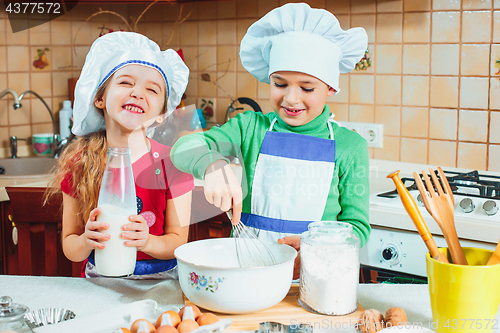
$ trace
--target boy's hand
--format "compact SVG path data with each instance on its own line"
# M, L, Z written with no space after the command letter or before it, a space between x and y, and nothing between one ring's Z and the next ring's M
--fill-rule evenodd
M205 197L207 201L224 211L228 211L232 205L233 213L232 223L235 225L240 222L242 209L242 189L238 179L227 162L220 160L213 163L207 168L205 173L204 188Z
M140 215L130 215L129 220L134 223L125 224L122 228L125 232L121 233L120 236L123 239L128 240L123 244L126 246L133 247L137 247L137 250L142 251L146 247L149 237L149 228L146 221L144 217Z
M109 224L104 222L97 222L97 217L102 210L98 207L90 212L89 218L85 226L85 231L83 235L85 239L86 243L90 249L105 249L105 244L101 243L110 239L110 235L100 232L109 228Z
M293 247L298 253L296 258L295 259L293 274L293 278L294 280L300 278L300 268L301 264L300 257L300 236L289 236L279 239L278 238L278 243L281 244L285 244Z

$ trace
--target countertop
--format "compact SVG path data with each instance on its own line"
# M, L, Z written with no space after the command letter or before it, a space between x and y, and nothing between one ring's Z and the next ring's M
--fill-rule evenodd
M89 316L94 316L114 308L134 302L149 299L155 301L161 311L165 311L175 306L179 307L183 305L181 289L177 281L132 280L101 278L86 279L78 278L55 277L11 276L0 276L0 288L2 295L9 295L14 302L26 305L32 310L50 307L62 307L72 310L78 318ZM366 309L376 309L383 313L390 307L397 306L405 309L410 323L420 324L427 328L432 322L428 285L402 284L398 285L384 284L360 284L358 291L358 302ZM353 328L340 330L335 328L335 332L358 332ZM90 326L88 332L94 332ZM500 312L497 317L500 321ZM95 331L99 331L97 326Z

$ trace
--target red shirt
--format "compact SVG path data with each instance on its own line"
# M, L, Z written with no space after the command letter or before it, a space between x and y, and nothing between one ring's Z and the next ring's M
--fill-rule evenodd
M135 182L137 205L137 214L144 217L149 227L149 233L153 235L160 236L164 234L164 229L166 206L167 200L178 197L194 189L194 183L192 175L179 171L172 163L170 159L170 153L171 147L160 144L155 141L150 139L151 145L151 151L145 154L132 164ZM70 173L61 181L61 190L65 193L74 197L76 195L71 191L72 185L72 178ZM152 259L152 257L138 250L137 255L137 260Z

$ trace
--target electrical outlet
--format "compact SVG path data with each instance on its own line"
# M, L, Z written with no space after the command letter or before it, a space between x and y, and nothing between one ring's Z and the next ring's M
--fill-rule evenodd
M364 138L365 138L368 144L368 147L377 148L383 148L383 124L371 123L346 122L341 122L341 125L359 134Z

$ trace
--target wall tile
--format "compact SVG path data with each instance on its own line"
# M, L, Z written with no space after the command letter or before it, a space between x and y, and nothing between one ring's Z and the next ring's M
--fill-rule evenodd
M8 21L4 19L0 19L0 45L6 45L6 21Z
M377 14L376 37L376 43L402 43L402 14Z
M468 77L461 77L460 84L460 108L471 108L488 109L488 102L489 82L488 78Z
M30 46L31 45L40 45L47 46L51 44L51 26L50 22L46 22L46 23L41 24L29 29ZM42 22L41 20L40 23Z
M27 98L22 100L22 107L15 110L14 111L13 107L9 108L9 124L10 126L21 125L29 125L31 120L31 105L32 99ZM21 138L25 138L27 136L18 136Z
M335 14L335 15L340 14L348 14L350 11L350 5L349 1L341 0L326 0L326 10L327 10ZM259 1L263 1L265 0L261 0Z
M436 109L430 108L429 133L429 137L435 139L452 140L456 140L457 138L458 119L457 110L445 109Z
M500 112L498 112L492 111L490 115L489 136L489 142L492 143L500 143Z
M247 73L237 73L237 82L236 80L237 88L237 96L244 96L252 99L256 99L257 95L257 82L258 82L251 74Z
M404 43L428 43L430 40L430 13L404 13L403 34L403 39Z
M78 68L82 68L85 62L86 55L87 55L90 49L90 46L75 46L72 54L73 66L77 67Z
M488 171L499 172L500 172L500 145L489 145L488 164Z
M199 2L198 5L198 12L201 13L201 17L198 18L203 19L213 19L217 18L217 1L207 1L205 2Z
M496 110L500 110L500 80L497 78L491 78L490 81L490 92L489 96L490 96L489 108L492 109Z
M217 123L222 124L225 122L227 107L232 101L232 99L224 98L217 98L216 111L216 119Z
M6 72L7 70L7 48L4 46L0 46L0 72Z
M215 72L209 71L211 72L202 72L210 75L211 79L210 81L205 81L201 79L201 72L199 72L199 74L197 78L198 82L198 96L196 97L208 97L208 98L216 96L216 85L214 81L215 78L217 77Z
M429 120L429 110L426 108L422 108L402 107L402 122L401 135L407 137L414 137L425 138L428 136Z
M182 46L193 45L191 46L197 45L198 41L198 22L194 21L184 21L180 26L180 45Z
M183 46L182 49L183 49L184 61L186 65L190 70L191 71L197 71L198 69L198 56L199 52L197 46Z
M459 142L458 145L458 150L457 167L462 168L482 170L486 170L486 154L487 148L486 144L467 143Z
M238 19L237 22L237 44L239 45L242 39L246 33L248 29L255 21L254 19Z
M403 0L397 0L393 1L386 1L378 2L377 5L377 12L402 12L403 8Z
M409 106L429 106L429 77L419 76L403 76L403 95L402 104Z
M236 78L236 73L232 72L223 73L222 71L217 74L219 78L216 83L217 85L217 96L231 99L235 99L237 97L236 92L236 88L235 84Z
M349 95L350 103L373 104L374 102L374 77L371 75L351 75L350 80L350 84Z
M478 44L473 45L469 44L463 44L461 51L461 75L473 75L477 76L482 75L486 76L489 75L489 69L490 47L489 43L484 45Z
M13 99L12 100L8 100L4 97L0 102L0 125L5 130L1 131L0 129L0 133L3 132L7 132L7 139L9 138L8 131L4 126L8 126L8 111L11 106ZM10 145L11 144L7 145L10 146Z
M485 142L487 141L488 125L488 111L461 110L459 112L459 132L458 139L461 141L468 141Z
M30 139L32 135L31 126L29 125L22 124L19 126L13 126L9 128L9 132L10 136L16 136L19 138L26 138ZM22 146L27 146L27 143L24 141L18 141L18 147L20 151Z
M491 39L491 29L492 19L490 11L464 11L462 19L462 43L476 43L480 42L489 43Z
M339 80L339 86L340 92L337 93L332 96L328 96L327 98L327 102L348 103L349 99L349 75L340 75Z
M451 141L447 141L429 140L429 159L428 163L432 165L438 165L444 167L444 166L451 167L456 167L457 143Z
M217 43L217 21L199 21L198 24L198 45L216 45Z
M374 106L372 105L355 105L351 104L349 107L349 121L354 122L358 122L373 123L374 119Z
M432 44L431 51L431 75L459 75L459 63L460 55L459 51L460 47L458 44Z
M493 14L493 42L495 43L499 43L500 41L500 11L494 11Z
M52 120L51 119L50 114L47 109L39 99L37 98L31 100L31 117L32 115L31 122L34 123L50 123L51 127L51 132L53 132ZM50 109L52 102L52 98L44 98L45 101ZM55 110L52 107L51 110L54 113ZM56 119L59 118L55 115ZM58 109L56 113L58 113ZM58 130L58 128L55 129Z
M201 18L199 14L198 7L198 3L186 2L188 3L183 3L182 18L187 18L188 21L193 21L197 20ZM177 11L179 14L180 10L180 6L177 6L178 10ZM177 15L175 20L178 20L179 15Z
M400 141L399 137L392 137L384 136L383 149L378 149L374 150L374 158L378 159L396 161L400 161Z
M38 94L44 98L52 96L52 76L50 72L35 72L31 74L31 85L30 89Z
M441 42L446 43L458 43L460 40L460 12L434 12L432 15L432 42L437 43Z
M163 22L162 27L162 33L161 46L160 44L161 49L167 48L171 48L173 44L174 45L180 45L180 27L175 25L175 23L171 22Z
M218 21L217 22L217 44L224 44L235 45L236 43L236 20L220 20Z
M492 4L492 0L479 0L481 1L473 0L463 0L462 7L463 10L480 9L491 9Z
M495 9L499 9L500 7L500 0L493 0L494 5L493 5Z
M374 13L376 9L375 0L358 0L355 2L351 3L351 13Z
M362 27L366 30L368 37L368 41L371 43L375 42L375 15L373 14L355 14L351 15L351 22L350 27ZM377 40L377 44L378 43L382 42Z
M43 51L45 52L45 56L48 63L48 65L46 65L42 68L34 67L33 65L34 61L39 59L38 52L39 49L40 51L45 48L43 47L31 47L30 52L31 52L30 57L30 61L29 66L32 71L40 72L41 71L45 71L45 72L53 69L52 54L52 48L49 49L49 51Z
M401 105L401 76L386 75L380 76L376 76L375 83L375 89L376 93L375 98L375 104L396 105Z
M257 98L260 99L269 99L270 97L270 85L266 83L262 82L257 82ZM234 85L234 82L233 83Z
M427 140L425 139L401 138L401 161L404 162L424 164L427 164Z
M3 82L7 84L8 84L8 88L12 89L20 94L21 93L29 89L30 85L30 80L29 73L8 73L7 76L7 80Z
M196 97L198 94L198 88L197 90L198 84L198 79L197 79L199 76L197 72L190 72L188 84L186 89L185 93L187 97Z
M341 28L345 30L350 28L350 15L344 15L340 14L342 15L335 15L338 20L340 24Z
M376 58L375 58L372 66L375 66L377 73L390 74L400 74L402 65L402 46L395 44L377 44L376 47Z
M162 43L163 34L162 36L162 23L160 22L144 22L144 28L140 30L149 38L158 44Z
M216 47L208 46L201 46L197 49L199 49L198 62L198 71L203 72L201 73L208 71L214 71L218 69L217 67L216 52Z
M460 9L460 0L434 0L432 1L433 5L433 10L455 10Z
M257 6L257 2L254 0L238 0L236 4L237 13L237 17L244 18L253 17L257 17L258 13Z
M55 20L50 22L51 24L51 41L53 45L70 45L72 37L72 25L70 21L65 21Z
M4 91L3 90L8 88L7 75L7 74L3 73L5 74L0 74L0 91ZM10 97L3 97L4 99ZM12 87L11 89L13 89ZM1 128L0 130L1 132ZM10 74L9 75L10 77Z
M236 2L230 1L218 1L217 4L217 16L219 19L222 18L232 18L236 17ZM260 4L261 0L259 0ZM277 2L277 0L273 1Z
M400 134L401 107L397 106L375 106L375 123L382 123L384 126L384 134L387 136L399 136Z
M7 46L7 58L9 71L28 71L30 66L29 53L29 46Z
M429 65L430 49L429 45L403 45L403 74L429 74Z
M217 66L218 70L227 71L225 70L232 71L236 71L236 64L239 58L236 53L236 46L217 46Z
M500 60L500 45L498 44L491 44L491 57L490 74L491 76L500 75L500 61L497 65L497 61Z
M69 79L73 77L72 72L64 72L60 71L62 72L53 72L52 74L53 90L53 96L64 96L67 100L69 97L68 79Z
M325 9L326 7L326 0L308 0L304 1L300 0L295 0L298 2L305 2L310 5L311 8L318 8ZM293 1L287 1L285 0L286 3L291 2Z
M71 68L72 64L72 48L69 46L58 46L56 47L52 47L50 51L51 57L52 57L52 61L51 65L54 70L67 70Z
M348 104L332 103L326 103L329 107L331 112L335 114L334 120L337 121L348 121L349 119L349 111Z
M458 107L458 77L443 77L431 76L431 83L430 92L431 94L430 99L430 103L431 107L450 107L454 108Z
M431 6L430 5L431 0L404 0L404 11L426 11L430 10Z
M13 22L15 23L13 24L23 24L14 22L17 20L8 20L6 24L6 41L8 45L29 45L29 30L25 30L14 33L12 31L11 24L8 23Z

